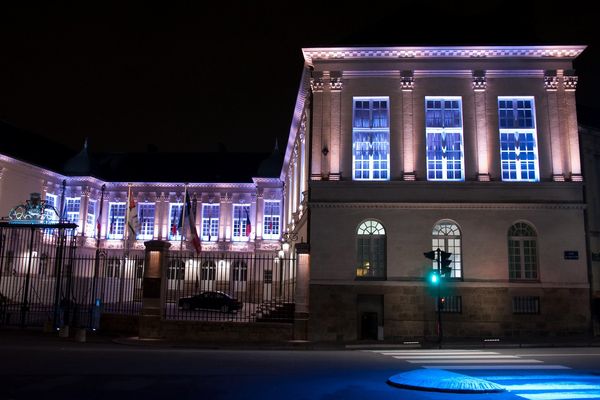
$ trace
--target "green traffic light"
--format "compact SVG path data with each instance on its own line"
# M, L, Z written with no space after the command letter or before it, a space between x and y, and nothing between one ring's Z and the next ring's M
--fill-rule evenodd
M439 282L439 278L437 274L438 273L432 272L430 275L429 279L431 283L437 285Z

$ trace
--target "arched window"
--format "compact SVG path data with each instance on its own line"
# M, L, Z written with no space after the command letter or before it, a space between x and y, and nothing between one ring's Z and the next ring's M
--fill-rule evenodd
M385 230L379 222L372 220L367 220L360 224L357 230L357 262L356 277L366 279L383 279L386 275L386 239Z
M518 222L511 226L508 232L508 245L509 267L509 279L518 280L538 280L537 249L537 235L532 226L524 222Z
M443 251L451 253L452 255L449 259L453 262L449 265L452 269L450 277L453 278L462 278L462 262L461 239L461 235L460 230L454 222L450 221L441 221L435 225L432 231L432 250L437 250L438 248ZM437 265L435 261L433 263L433 268L437 269Z

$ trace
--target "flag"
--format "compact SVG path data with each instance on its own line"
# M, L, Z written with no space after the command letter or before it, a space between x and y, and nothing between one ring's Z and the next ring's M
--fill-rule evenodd
M201 245L200 240L198 236L195 224L195 214L193 208L192 210L189 194L190 193L186 192L186 206L188 218L190 229L190 238L193 245L197 253L200 253L201 249Z
M100 216L98 216L96 223L97 236L95 237L100 238L101 232L101 227Z
M137 206L135 200L131 194L131 189L129 192L129 206L128 219L127 223L130 234L135 238L139 229L139 221L138 217Z
M248 211L249 210L245 209L246 215L246 229L245 236L249 237L251 233L251 222L249 216Z

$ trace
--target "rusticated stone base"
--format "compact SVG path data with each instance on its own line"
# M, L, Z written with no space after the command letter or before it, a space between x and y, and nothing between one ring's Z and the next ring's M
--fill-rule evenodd
M497 337L506 338L551 337L583 335L590 333L589 293L587 289L502 287L463 287L454 289L447 295L462 296L462 313L442 313L444 338L478 338ZM435 310L435 299L421 283L392 285L386 284L352 285L310 285L310 300L309 340L320 341L352 341L361 339L360 315L357 307L359 295L383 295L383 326L385 339L408 340L432 338L437 335L437 314ZM514 314L512 308L513 296L538 296L540 300L540 314Z

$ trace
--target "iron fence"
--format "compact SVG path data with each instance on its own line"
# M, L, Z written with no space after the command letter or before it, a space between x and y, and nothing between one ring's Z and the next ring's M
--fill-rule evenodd
M296 275L296 260L292 258L281 258L266 254L242 253L202 253L196 256L173 252L168 255L168 267L166 273L167 290L166 294L165 317L172 320L195 320L251 322L292 322L294 310L294 291Z
M135 254L108 255L101 251L90 254L77 254L75 230L76 226L72 224L38 225L16 226L0 222L0 325L40 326L51 323L55 329L65 325L97 328L101 311L137 315L141 307L141 289L144 265L143 253Z

